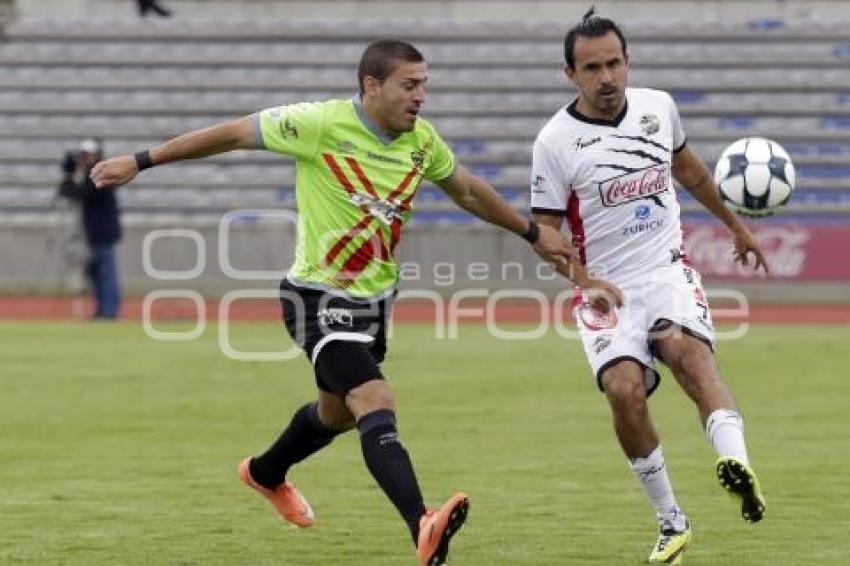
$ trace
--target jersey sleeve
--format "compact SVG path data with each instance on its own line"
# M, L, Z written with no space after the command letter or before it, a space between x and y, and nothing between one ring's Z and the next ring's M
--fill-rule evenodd
M276 153L291 155L297 158L308 158L314 155L318 147L324 124L325 108L321 103L300 103L261 110L258 114L258 127L257 142L260 147Z
M673 152L678 152L683 148L687 140L681 121L680 115L676 104L672 97L668 94L667 96L670 109L670 117L672 132L672 146Z
M423 177L432 182L438 182L448 178L453 174L456 166L456 158L452 150L449 146L436 130L432 130L432 138L433 146L430 160L423 172Z
M533 151L531 181L531 195L530 202L533 213L565 213L567 206L567 188L572 184L558 162L557 155L539 138L534 142Z

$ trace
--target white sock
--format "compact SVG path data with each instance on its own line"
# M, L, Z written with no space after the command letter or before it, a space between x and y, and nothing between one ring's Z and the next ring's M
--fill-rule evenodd
M710 414L706 422L706 435L720 457L732 457L749 466L749 462L743 432L743 422L740 414L735 411L727 409L718 409Z
M638 458L630 460L630 465L641 483L655 508L658 517L663 517L675 512L681 514L677 504L667 472L663 453L660 445L645 458ZM684 514L681 519L684 520Z

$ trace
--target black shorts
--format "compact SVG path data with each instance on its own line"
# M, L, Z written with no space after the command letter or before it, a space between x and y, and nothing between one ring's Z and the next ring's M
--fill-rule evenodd
M319 290L296 286L285 279L280 284L280 298L284 323L294 342L303 349L314 368L317 386L325 391L343 395L355 387L371 379L382 378L378 365L383 362L387 350L386 335L393 297L377 300L356 301ZM352 352L352 348L356 343L364 352ZM322 363L317 363L319 356L327 348ZM337 343L345 344L346 348L339 348ZM333 355L338 359L326 359Z

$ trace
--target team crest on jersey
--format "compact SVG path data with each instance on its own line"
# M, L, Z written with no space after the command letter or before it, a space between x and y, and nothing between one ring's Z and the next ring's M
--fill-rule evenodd
M644 114L640 119L639 124L642 130L645 134L650 136L655 134L659 131L660 127L660 121L657 115L649 113L651 114Z
M602 202L605 207L616 207L639 199L651 199L661 206L663 205L657 195L669 191L669 166L665 163L635 170L598 182L598 188Z
M419 170L423 169L425 158L425 152L421 149L415 151L410 153L411 160L415 168Z

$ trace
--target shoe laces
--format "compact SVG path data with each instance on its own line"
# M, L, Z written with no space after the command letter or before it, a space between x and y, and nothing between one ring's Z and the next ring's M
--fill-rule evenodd
M678 509L674 509L664 515L659 517L659 528L660 534L657 546L659 550L663 550L671 540L672 538L688 529L688 522L683 513ZM676 523L683 522L683 528L677 528Z
M420 525L424 525L425 524L433 518L436 513L436 509L427 508L424 514L421 516L420 521Z

